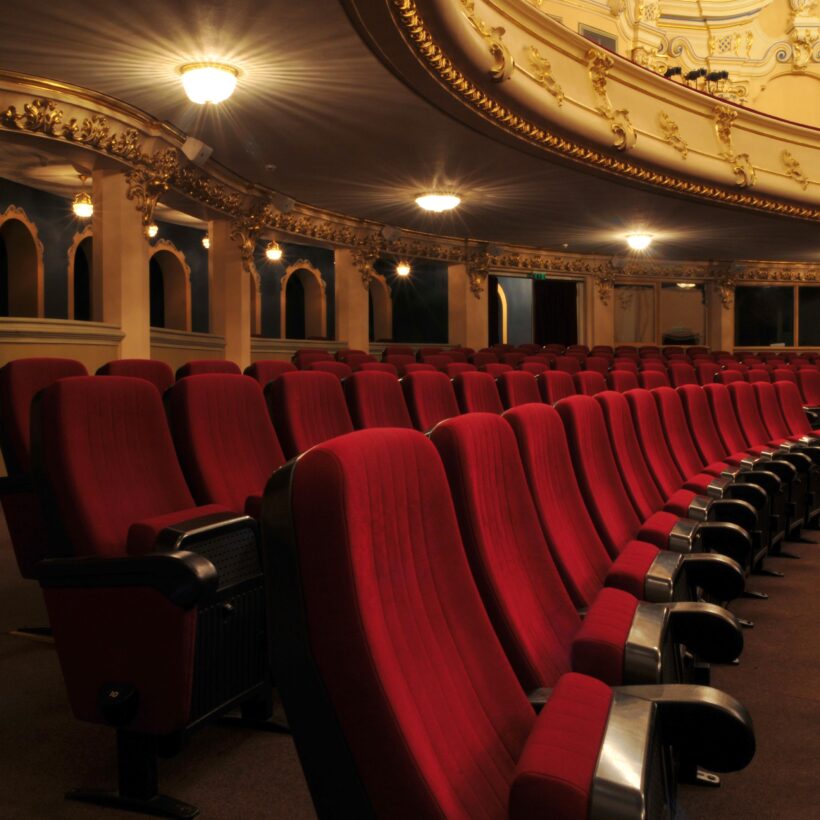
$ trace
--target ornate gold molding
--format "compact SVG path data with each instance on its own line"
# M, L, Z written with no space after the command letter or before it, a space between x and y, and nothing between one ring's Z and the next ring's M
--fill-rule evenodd
M605 272L594 277L594 281L598 296L603 305L607 306L614 287L614 276L612 272Z
M616 138L613 146L620 151L625 151L633 147L637 140L637 134L634 127L629 119L629 113L627 109L615 109L609 97L607 89L607 82L608 74L614 63L612 57L597 49L590 49L587 53L588 69L594 92L598 98L599 104L595 110L608 121L611 130Z
M784 149L781 156L784 165L786 169L787 176L795 180L801 187L804 190L808 189L809 181L806 175L805 175L799 162L787 149Z
M467 275L469 279L471 291L476 299L480 299L493 262L493 258L485 248L479 250L465 253L465 266Z
M254 260L254 253L257 239L262 231L270 224L273 214L273 207L269 202L258 201L245 213L233 221L231 225L230 238L239 245L243 267L249 275L258 277Z
M475 15L475 5L474 0L461 0L461 4L464 9L466 17L476 32L485 40L492 55L496 59L496 63L490 71L490 75L494 81L500 82L511 77L515 67L515 63L512 54L502 40L506 30L502 27L492 27Z
M688 144L680 135L679 130L679 126L673 121L669 115L664 112L660 112L658 118L660 127L663 133L664 142L670 145L680 154L683 159L686 159L688 155Z
M737 110L725 105L717 105L714 110L714 123L717 139L723 149L718 155L730 164L736 177L737 185L741 187L753 187L756 181L756 173L747 153L736 154L733 146L732 127L738 115Z
M169 148L155 153L141 166L126 174L126 181L128 185L127 198L136 201L136 209L142 213L142 222L145 229L153 223L153 213L160 196L168 190L171 177L177 169L179 162L179 156L177 150Z
M535 46L528 46L527 53L532 71L532 73L526 72L535 82L547 90L555 99L558 105L561 106L564 100L564 94L561 87L554 78L552 74L552 67L550 62Z
M366 237L364 241L352 250L352 256L354 264L361 274L362 282L365 289L369 290L371 280L375 274L374 264L378 259L383 251L383 244L373 235Z

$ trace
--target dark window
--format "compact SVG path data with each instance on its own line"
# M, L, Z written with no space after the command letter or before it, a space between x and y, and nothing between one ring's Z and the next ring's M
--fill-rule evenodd
M800 287L798 292L799 316L799 346L820 346L820 287Z
M91 281L92 259L92 238L87 238L81 242L77 249L74 260L74 320L91 321Z
M9 293L8 270L8 256L4 240L0 236L0 316L9 316Z
M613 52L617 52L617 38L604 32L593 29L581 24L579 27L579 33L589 40Z
M577 305L578 288L576 282L557 280L533 280L533 341L539 344L558 343L566 345L577 344L578 340Z
M150 327L165 328L165 306L163 273L159 263L154 257L150 261Z
M305 302L305 290L302 282L298 274L292 274L288 280L286 287L286 338L304 339L306 331L305 322L306 307Z
M738 286L735 291L735 345L759 347L775 344L794 346L794 288L790 286Z

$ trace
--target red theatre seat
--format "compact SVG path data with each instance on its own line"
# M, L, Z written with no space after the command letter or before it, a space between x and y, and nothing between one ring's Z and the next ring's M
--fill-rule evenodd
M253 378L263 387L275 379L283 373L296 370L296 366L289 362L277 360L259 360L245 368L244 374Z
M215 359L217 360L193 360L183 365L177 369L175 376L176 381L189 376L217 373L241 375L241 371L238 365L233 361Z
M442 372L415 372L407 375L402 381L402 385L406 402L415 428L425 433L442 420L459 414L459 409L451 380Z
M612 370L607 375L607 386L612 390L619 392L624 392L627 390L638 388L639 384L639 375L627 370Z
M499 394L495 379L489 374L484 372L464 373L456 377L453 382L458 403L462 413L483 412L501 414L504 410Z
M400 384L395 376L385 373L361 370L353 375L343 384L351 417L356 429L366 429L376 427L390 427L409 428L413 427Z
M334 375L340 380L345 379L351 375L353 371L351 366L348 362L328 360L315 361L305 366L304 370L322 372Z
M750 720L740 704L711 688L631 689L614 696L605 683L573 673L559 678L540 714L536 715L499 644L469 571L443 468L432 444L414 431L368 430L321 444L275 475L269 484L264 513L266 540L273 546L277 683L319 817L452 818L456 820L549 817L577 820L599 817L594 809L605 793L625 791L653 815L663 815L667 792L663 767L657 764L665 742L687 758L685 763L723 771L746 766L755 749ZM638 751L626 753L611 731L626 714ZM649 795L626 785L626 769L636 774L628 783L660 783ZM316 498L324 499L324 515L315 515Z
M498 389L503 404L505 408L513 407L521 404L535 402L540 404L541 398L535 376L525 371L513 371L502 373L498 378Z
M646 389L653 389L659 387L670 387L670 382L666 371L645 370L640 373L638 378L641 388Z
M797 378L802 396L805 404L809 406L820 406L820 372L815 368L800 368L797 373Z
M567 396L575 395L576 391L574 381L572 375L568 373L556 370L542 373L537 378L537 383L542 401L549 404L554 404L561 399Z
M593 395L607 390L607 386L605 378L600 372L594 371L581 371L578 373L574 374L574 380L577 392L584 395Z
M162 395L174 382L174 374L169 365L162 361L146 359L121 359L109 362L102 366L96 371L96 375L106 375L142 378L154 384Z

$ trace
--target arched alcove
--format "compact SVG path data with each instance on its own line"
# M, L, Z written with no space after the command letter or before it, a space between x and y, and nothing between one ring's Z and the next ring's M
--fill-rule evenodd
M149 262L151 326L187 331L191 330L191 302L190 269L183 254L170 242L164 241L155 245Z
M75 234L68 252L68 317L81 321L90 321L93 315L92 310L93 275L93 242L92 229L89 225L82 231Z
M392 294L385 277L374 272L370 277L369 296L371 315L371 330L370 341L388 340L392 338L393 333L392 318Z
M319 270L306 260L299 260L287 268L280 282L280 326L283 338L325 338L327 334L326 308L326 284ZM302 336L290 335L301 331ZM287 303L291 300L289 310ZM301 310L297 307L303 304Z
M499 339L500 343L504 344L508 343L508 302L505 290L500 282L496 282L498 299L498 311L497 316Z
M0 314L9 316L36 317L43 315L43 246L39 239L36 225L31 221L23 210L10 205L0 217L0 244L2 248L0 255L0 285L4 294L0 298Z

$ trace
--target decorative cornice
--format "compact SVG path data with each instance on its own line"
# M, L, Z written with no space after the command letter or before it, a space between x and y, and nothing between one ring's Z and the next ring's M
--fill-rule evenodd
M723 149L719 154L721 158L725 159L731 166L736 177L737 185L741 187L754 187L756 180L756 172L750 160L748 153L736 153L733 146L732 127L738 115L737 110L725 105L717 105L714 110L714 125L718 141Z
M629 111L623 108L615 109L609 97L607 86L608 74L613 65L613 58L598 49L590 49L587 53L587 61L590 79L599 103L596 109L609 123L610 129L616 138L613 144L617 150L624 151L633 148L637 140L637 133L629 118Z
M179 153L174 149L170 148L156 152L139 167L126 174L126 181L128 185L127 198L136 201L136 209L142 213L142 222L145 229L153 223L153 213L159 198L169 189L169 181L179 165Z
M352 259L361 276L363 287L367 290L369 289L371 280L375 272L374 265L382 253L383 247L381 243L375 236L371 236L364 239L361 244L354 248L352 252Z
M470 253L468 250L465 255L465 263L466 273L470 282L470 288L475 298L480 299L483 292L485 283L492 266L493 258L485 248Z
M257 240L260 234L271 222L274 210L272 204L258 200L249 210L234 220L231 225L230 238L239 245L243 266L249 275L258 277L254 261L254 253Z

